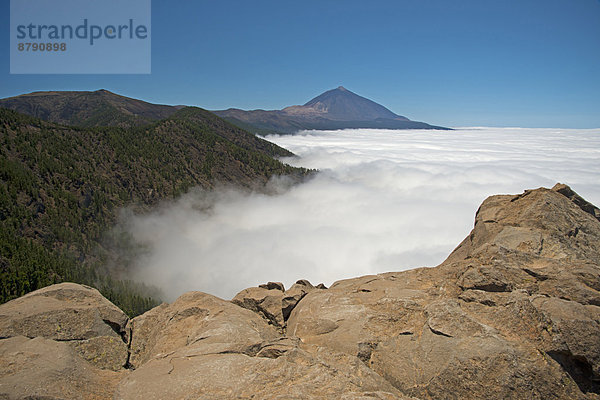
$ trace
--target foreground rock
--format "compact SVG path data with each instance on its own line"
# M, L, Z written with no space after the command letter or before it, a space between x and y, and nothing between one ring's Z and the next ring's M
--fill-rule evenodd
M121 381L116 395L118 399L202 398L211 399L249 398L319 398L346 395L351 397L364 392L378 392L381 398L397 399L402 397L400 392L382 378L353 357L326 349L303 345L296 339L282 337L277 329L256 313L210 295L198 291L183 295L171 305L163 305L131 321L131 365L138 368ZM283 293L278 289L254 288L245 295L262 291Z
M251 353L232 351L212 351L209 346L186 346L171 353L155 357L125 378L120 384L115 399L163 399L167 398L222 399L242 398L279 399L307 399L340 398L355 399L364 398L399 399L406 398L387 381L353 357L323 348L303 345L289 339L262 343Z
M43 338L66 342L86 360L100 368L116 371L120 370L126 365L128 358L125 327L129 317L99 293L96 289L72 283L60 283L28 294L0 306L0 338L23 336L30 338Z
M242 354L255 355L263 343L278 339L280 335L275 328L269 325L257 314L221 299L201 292L189 292L177 299L173 304L160 306L132 320L130 324L131 334L130 348L131 352L130 363L136 368L153 359L164 359L181 348L192 349L197 353L228 354Z
M473 231L440 266L342 280L325 290L300 280L288 290L274 282L241 291L231 302L193 291L129 321L118 309L92 289L74 284L54 285L0 306L0 398L12 398L219 399L243 398L278 399L600 399L600 225L598 209L562 184L551 189L537 189L515 196L491 196L478 209Z
M123 375L116 372L98 369L81 358L77 353L68 343L46 339L41 337L30 339L23 336L18 336L0 340L0 399L112 399L115 388Z
M123 338L128 317L96 290L86 286L69 283L63 283L38 290L0 306L0 393L0 398L69 398L110 399L122 375L111 371L122 371L127 362L128 354L127 346Z
M28 337L43 337L56 340L84 340L102 336L107 336L121 339L125 332L125 328L128 318L123 312L106 299L95 289L85 286L72 283L62 283L35 291L17 299L11 301L0 306L0 337L10 337L20 335Z

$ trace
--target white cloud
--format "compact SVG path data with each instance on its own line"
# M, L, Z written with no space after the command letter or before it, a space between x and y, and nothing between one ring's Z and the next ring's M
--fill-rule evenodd
M173 204L167 204L149 215L131 217L126 222L128 229L138 241L149 245L150 252L138 261L138 272L135 278L160 286L172 299L189 290L200 290L229 299L243 288L269 281L282 281L288 286L300 278L329 285L336 280L366 274L439 264L471 230L477 206L489 195L501 193L519 193L526 189L553 185L559 181L567 184L589 201L600 205L600 130L584 130L472 128L453 131L409 131L349 130L333 132L306 132L292 136L269 136L269 140L289 149L301 157L285 160L291 164L320 169L321 173L306 183L289 188L276 180L271 184L282 187L275 196L224 189L213 192L193 191Z

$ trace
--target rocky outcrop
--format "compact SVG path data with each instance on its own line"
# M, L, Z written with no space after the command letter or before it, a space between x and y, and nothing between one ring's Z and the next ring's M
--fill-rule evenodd
M20 336L31 338L44 338L67 343L87 361L99 368L119 371L127 364L128 356L125 327L129 317L99 293L96 289L72 283L62 283L35 291L5 304L0 307L0 338Z
M285 320L287 321L292 311L304 296L318 287L319 289L324 288L319 286L315 287L307 280L298 280L295 284L290 287L285 293L284 297L282 299L282 313Z
M271 282L254 287L245 289L238 293L232 300L234 304L252 311L264 318L268 323L278 328L281 333L285 332L286 323L293 309L306 294L315 289L325 289L326 287L322 284L314 286L307 280L302 279L298 281L286 291L283 284Z
M114 398L122 399L204 398L211 399L250 398L312 398L335 397L341 394L357 398L362 392L378 392L381 398L400 399L402 394L377 374L350 356L327 349L303 345L298 339L283 337L276 328L268 323L269 317L201 292L192 292L182 296L172 304L159 307L131 321L131 365L137 368L121 381ZM244 292L247 300L256 293L276 291L282 293L280 289L253 288Z
M231 302L239 306L245 308L258 314L266 320L270 324L279 328L283 328L285 323L282 308L282 300L285 293L279 289L267 289L264 287L251 287L243 290L234 297Z
M72 283L62 283L35 291L0 306L0 394L10 399L39 398L73 398L110 399L122 374L113 371L123 372L127 363L128 353L125 337L125 328L128 317L95 289Z
M538 189L516 196L493 196L484 201L477 214L474 229L444 263L438 267L364 277L337 282L328 291L309 293L293 311L288 322L288 335L295 335L305 342L355 355L404 393L421 398L591 398L599 392L600 368L600 308L598 303L600 275L600 222L562 189L558 190Z
M584 211L590 214L600 221L600 209L588 202L576 193L568 186L564 184L558 183L552 189L552 190L560 193L567 197Z
M0 306L0 398L92 398L139 399L184 398L213 399L248 398L275 399L474 399L600 399L600 226L596 208L563 184L550 189L537 189L515 196L493 196L485 200L478 211L472 232L439 267L367 276L335 282L329 289L314 287L307 281L299 281L287 290L277 282L243 290L229 302L204 293L192 292L130 320L92 289L74 284L55 285ZM129 357L124 364L112 349L103 358L100 350L121 347Z
M130 324L131 334L130 349L131 353L130 362L135 369L154 359L168 357L179 349L193 350L196 355L215 353L255 355L261 348L262 344L278 339L280 336L274 327L270 326L257 314L214 296L200 292L189 292L177 299L173 304L161 306L133 319Z
M106 299L95 289L85 286L72 283L62 283L41 289L4 304L0 308L0 337L10 337L20 335L28 337L44 337L50 339L63 341L84 340L100 336L115 337L121 339L125 332L125 328L128 318L123 312Z

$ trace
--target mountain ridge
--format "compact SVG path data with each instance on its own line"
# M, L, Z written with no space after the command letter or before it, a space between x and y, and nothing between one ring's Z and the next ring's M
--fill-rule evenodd
M174 106L155 104L117 94L104 89L93 91L39 91L6 98L0 100L0 107L6 108L51 122L74 126L90 127L97 126L115 126L124 127L144 125L168 117L185 106Z
M225 110L211 111L216 115L243 129L256 134L282 133L287 134L303 130L329 130L366 128L387 129L449 129L412 120L394 113L380 104L356 94L341 86L318 95L303 105L293 105L280 110L254 110L248 111L232 108ZM168 117L186 106L181 105L177 106L155 104L117 94L104 89L93 91L41 91L0 99L0 107L7 108L52 122L72 126L90 127L101 126L116 126L120 127L143 126Z
M302 105L292 105L279 110L244 110L232 108L225 110L212 111L225 119L256 134L282 133L287 134L294 133L300 130L329 130L366 128L385 129L437 129L448 130L449 128L430 125L423 122L413 121L403 116L394 113L385 107L371 100L356 94L341 86L337 88L329 90L315 97Z

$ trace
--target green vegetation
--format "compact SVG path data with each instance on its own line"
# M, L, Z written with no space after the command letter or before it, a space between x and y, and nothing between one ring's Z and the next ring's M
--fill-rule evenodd
M210 187L219 181L250 187L266 182L272 175L285 174L301 178L310 171L291 167L274 159L274 155L290 155L287 151L242 130L201 109L188 107L178 111L170 117L145 126L125 128L113 127L78 128L53 124L0 107L0 301L4 302L45 286L64 281L83 283L96 287L108 298L130 315L136 315L156 305L155 292L140 284L121 279L105 266L111 255L99 244L116 219L116 213L122 206L130 206L139 211L146 210L158 201L180 195L193 186Z
M28 94L4 99L0 99L0 107L10 109L51 122L83 127L112 126L127 127L145 125L170 116L176 112L179 107L154 104L118 95L105 90L100 90L92 92L79 91L67 92L36 92Z

